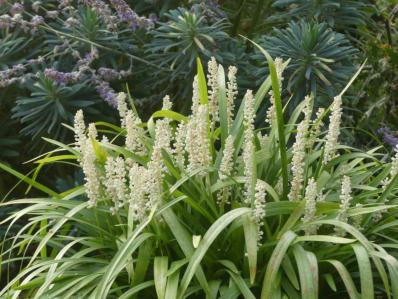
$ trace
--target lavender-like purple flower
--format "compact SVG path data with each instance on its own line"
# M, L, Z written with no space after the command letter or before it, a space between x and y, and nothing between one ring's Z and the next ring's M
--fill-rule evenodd
M9 11L11 15L21 14L24 10L24 8L23 4L16 2L18 3L15 3L11 6L10 11Z
M12 21L13 25L18 24L20 29L22 29L25 33L29 32L30 28L31 27L29 22L25 20L24 20L22 15L18 13L18 14L13 15Z
M35 1L32 5L32 10L37 13L39 10L42 3L41 1Z
M221 10L218 1L214 0L197 0L196 3L198 4L194 4L191 9L191 12L203 15L207 20L212 21L218 21L218 20L226 17L225 13Z
M380 128L377 130L377 134L379 134L382 138L383 142L384 142L390 145L394 148L395 148L398 143L398 139L388 127L382 127L384 128Z
M54 81L59 84L64 85L66 85L71 84L76 82L80 79L80 75L79 72L61 72L51 68L47 68L44 72L45 77Z
M32 17L31 22L33 26L37 26L43 24L44 22L44 18L42 16L36 15Z
M79 59L76 64L79 68L80 69L87 69L87 68L94 60L98 58L98 50L94 48L91 52L85 54L83 58Z
M98 69L98 74L102 79L106 81L110 81L115 80L120 78L120 73L117 71L113 69L109 68L102 67Z
M80 3L81 2L89 7L103 20L107 27L107 29L112 31L116 29L117 27L116 21L116 17L114 16L113 15L111 10L108 4L107 5L104 1L98 0L80 0Z
M32 28L31 29L31 33L33 34L37 31L38 27L39 26L43 24L44 24L44 18L42 16L36 15L34 16L33 16L31 20L31 24Z
M117 108L118 101L117 98L117 94L111 87L109 83L109 82L97 80L97 82L96 91L99 93L100 97L104 99L111 107L116 108Z
M80 23L79 22L76 18L72 17L69 17L64 23L66 28L71 28L76 26Z
M24 76L24 72L26 71L26 67L22 64L16 64L10 68L3 71L0 71L0 87L5 87L10 85L16 82L21 80Z
M110 1L117 12L121 20L128 23L130 26L132 30L141 29L149 29L153 27L154 23L152 19L141 17L129 7L125 1L121 0L110 0Z
M13 24L11 16L7 15L9 14L5 14L0 16L0 30L4 29L8 29L13 27Z
M58 1L59 5L58 6L60 9L69 7L70 5L71 7L71 3L72 1L70 0L60 0Z
M55 10L50 10L52 11L47 11L46 14L47 17L51 19L56 19L58 17L59 13L59 12Z

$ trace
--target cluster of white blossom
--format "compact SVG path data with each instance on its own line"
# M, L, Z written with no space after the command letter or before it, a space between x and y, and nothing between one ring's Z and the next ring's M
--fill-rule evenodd
M147 152L146 148L142 140L144 133L144 129L140 126L142 122L138 115L137 115L131 110L129 110L126 115L126 140L125 142L127 149L136 154L141 155L145 155Z
M320 134L323 123L322 118L325 111L325 109L321 107L322 108L318 108L318 110L316 113L316 117L313 121L312 120L310 133L308 138L307 147L308 149L312 149L317 140L317 139Z
M96 206L101 196L101 186L100 175L97 169L96 164L96 155L92 139L96 137L96 129L94 133L93 125L90 125L90 132L88 137L85 133L84 116L82 111L78 110L75 116L74 123L74 128L76 140L77 147L81 153L80 162L83 172L85 176L85 185L86 191L89 201L89 206L91 207Z
M323 164L327 164L331 160L337 155L336 151L338 144L338 138L340 134L340 128L342 113L342 99L341 94L335 97L333 102L331 106L331 113L329 119L329 127L328 132L326 138L326 142L324 151Z
M175 159L177 163L180 167L184 167L185 163L185 149L186 143L187 129L187 125L184 123L179 123L176 130L174 142L173 147L173 152Z
M262 240L263 232L261 228L264 224L264 219L266 215L266 187L265 182L262 181L258 179L256 182L255 189L254 202L253 217L258 227L258 241Z
M121 157L114 158L110 156L111 157L107 157L105 165L105 176L103 180L103 184L108 197L114 202L114 207L110 210L114 213L125 204L126 200L127 193L126 186L126 169L125 160Z
M217 99L219 87L217 78L218 76L218 65L214 57L211 57L210 61L208 63L208 72L207 79L208 77L209 95L209 110L211 117L212 124L212 128L214 128L215 124L218 120L218 99Z
M283 59L279 57L278 56L275 60L275 67L277 76L280 89L281 91L282 89L282 84L284 79L283 76Z
M312 176L308 181L308 183L305 192L305 210L304 215L302 219L304 226L304 230L306 234L307 235L311 235L316 234L317 230L317 226L313 224L308 224L311 222L315 220L316 210L317 194L318 196L317 189L317 185L315 180Z
M254 140L254 116L255 118L254 109L254 100L253 95L251 90L248 90L245 95L244 100L244 134L243 157L244 166L245 188L244 201L249 204L252 202L254 189L256 187L253 185L254 165L254 155L255 151Z
M199 92L198 81L195 77L193 89L192 114L187 124L185 146L186 151L188 155L188 171L193 171L199 168L209 166L211 162L209 132L208 128L209 118L209 110L208 104L199 104ZM206 174L202 170L201 175Z
M144 134L144 130L140 126L142 122L137 114L131 110L129 110L126 101L126 94L122 92L118 94L117 98L118 102L117 106L121 121L121 125L126 131L126 140L125 142L127 149L138 155L146 155L146 150L144 143L143 145L142 139Z
M290 201L300 200L303 181L304 181L305 167L305 161L307 141L308 137L311 117L312 111L312 101L311 97L307 96L304 101L305 101L304 114L304 119L298 124L297 130L296 139L292 149L293 154L291 166L292 176L292 181L290 191L288 197Z
M149 174L148 181L147 181L149 193L149 198L152 207L160 203L163 191L163 179L164 175L165 167L162 156L162 149L170 152L171 154L171 149L170 145L171 141L171 133L170 128L169 121L165 119L162 119L155 122L155 137L150 160L147 165Z
M275 123L276 119L275 98L274 100L274 98L272 90L269 92L270 98L270 105L268 109L267 109L265 122L270 126L271 126Z
M94 140L96 140L98 136L98 133L96 127L94 123L90 123L88 127L88 137Z
M234 66L230 66L228 72L227 94L227 118L228 128L231 128L232 124L235 106L235 100L238 93L238 89L236 81L237 68Z
M270 101L270 105L266 113L266 117L265 121L271 126L275 122L276 118L276 114L275 101L273 89L269 91ZM283 59L278 57L275 60L275 65L279 86L280 91L282 90L282 86L284 78L283 77Z
M84 145L86 140L86 136L85 133L86 127L85 125L83 112L82 110L78 110L75 115L74 120L74 129L76 145L75 146L76 150L82 151Z
M167 95L163 98L163 101L162 110L171 110L172 108L172 103L170 99L170 97L171 96Z
M129 171L129 187L130 191L129 200L129 208L135 222L142 222L147 214L152 208L150 201L148 199L149 193L148 182L150 181L150 177L148 169L135 163L134 162Z
M341 203L340 202L340 207L337 218L340 221L348 223L348 210L350 206L350 203L352 199L351 192L352 192L351 185L351 181L350 177L346 176L344 176L342 180L341 189L340 199ZM339 228L336 228L336 232L340 235L345 235L345 231Z
M126 127L126 118L128 111L128 107L126 101L126 95L124 92L120 92L117 97L117 110L118 110L121 121L121 125L123 129L124 128Z
M193 93L192 98L191 115L196 115L197 113L200 102L199 88L199 84L197 74L194 78L192 85L192 87Z
M219 171L219 180L225 180L233 174L234 160L233 162L234 154L234 139L232 135L229 135L226 140L224 149ZM224 187L217 193L217 199L219 206L225 203L229 203L228 199L231 194L231 187Z

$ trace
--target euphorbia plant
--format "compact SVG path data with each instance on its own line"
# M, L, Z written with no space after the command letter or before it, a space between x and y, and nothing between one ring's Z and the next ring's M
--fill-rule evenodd
M76 143L72 146L49 140L60 147L35 161L40 168L49 163L71 163L84 171L85 184L60 194L26 177L27 182L47 193L51 198L33 198L11 201L4 205L27 205L3 221L12 225L23 217L28 221L16 236L9 237L12 246L2 254L3 265L21 260L21 270L4 288L0 294L16 298L23 295L32 298L78 297L83 298L314 298L375 298L376 293L398 298L398 271L396 230L397 226L397 207L393 198L397 188L397 159L389 163L381 163L378 149L362 152L338 143L344 91L335 98L330 108L312 112L313 98L309 94L296 109L289 119L285 119L280 87L287 62L275 61L262 49L267 58L271 74L257 92L247 91L239 108L235 110L234 103L237 97L236 68L230 67L226 77L224 68L213 59L209 64L208 83L198 60L198 74L193 83L192 113L187 117L172 110L172 101L166 96L161 111L155 112L146 124L142 122L133 107L128 108L125 94L118 94L121 127L102 122L85 126L83 112L77 111L74 128ZM271 104L262 127L254 128L254 118L257 110L269 100ZM329 124L324 125L329 112Z

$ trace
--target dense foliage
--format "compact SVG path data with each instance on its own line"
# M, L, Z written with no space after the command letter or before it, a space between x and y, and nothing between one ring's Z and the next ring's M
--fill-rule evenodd
M271 72L256 94L248 89L238 110L233 107L237 91L234 66L229 68L227 82L223 67L213 59L209 63L208 84L199 62L193 86L192 112L188 117L173 111L169 96L164 97L162 110L154 113L147 123L143 123L134 109L128 109L125 93L118 94L118 109L121 119L121 127L105 123L92 123L86 128L82 110L77 111L74 122L75 143L73 147L50 141L61 146L35 162L43 165L69 160L85 174L85 184L59 194L37 182L33 185L48 194L51 198L33 198L10 201L2 206L26 205L2 222L12 225L22 218L28 217L26 225L9 240L12 244L3 253L2 263L7 264L17 260L26 261L17 275L9 281L0 294L14 297L23 296L34 298L66 296L105 298L129 298L137 296L148 298L239 298L324 298L329 297L372 298L376 295L398 296L398 261L397 242L395 238L398 209L396 203L398 158L387 164L379 160L383 157L378 148L365 152L338 143L342 113L342 100L347 87L335 97L329 109L320 108L313 119L313 97L307 96L288 119L283 113L280 87L286 65L278 58L275 63L264 50ZM254 128L255 113L265 100L272 103L260 130ZM329 113L329 126L322 125Z
M193 80L194 60L199 55L205 62L213 55L222 63L236 65L240 70L239 82L247 88L258 88L261 83L257 75L264 76L264 65L258 62L258 55L250 44L241 39L238 34L264 42L262 46L276 48L274 55L293 58L291 67L298 65L301 69L287 81L289 91L301 97L309 90L326 90L328 95L334 96L338 85L352 75L352 66L358 53L343 34L362 26L370 17L368 6L354 1L323 1L313 6L304 1L247 1L225 1L221 4L214 1L159 1L130 3L118 0L106 1L99 0L75 1L2 1L0 11L0 70L0 82L1 104L20 125L15 129L37 142L42 136L51 137L61 136L64 141L71 140L61 123L70 123L70 117L60 116L64 112L70 115L83 108L88 118L108 120L116 116L116 111L107 108L103 101L114 107L117 92L129 88L137 102L137 108L148 116L159 107L162 97L167 93L176 97L178 111L188 111L190 94L186 84L179 84L182 79ZM300 23L287 24L282 17L291 14L302 18ZM284 35L291 40L303 40L291 49ZM39 116L40 112L50 106L53 113ZM299 84L306 87L292 91ZM70 104L70 96L77 100ZM31 114L29 109L34 109L37 114ZM250 11L256 11L253 19ZM337 28L334 24L339 24L344 28ZM281 29L273 31L275 25ZM286 35L292 29L291 36Z
M142 0L0 0L0 241L0 298L319 298L398 298L397 204L398 142L397 109L398 81L398 3L394 0Z

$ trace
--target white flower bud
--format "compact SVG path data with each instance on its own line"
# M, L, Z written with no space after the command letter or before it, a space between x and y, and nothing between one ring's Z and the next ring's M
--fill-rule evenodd
M312 110L311 107L311 99L308 95L305 99L304 115L304 119L300 122L297 128L296 140L294 144L292 149L293 155L291 165L292 175L292 179L291 188L288 197L290 201L295 201L301 199L301 195L302 185L304 180L305 164L305 150L306 148Z
M264 224L264 219L266 215L266 186L264 182L260 180L257 180L255 188L254 203L253 217L258 227L258 242L260 242L262 238L263 234L263 232L261 228Z
M131 209L133 217L133 222L137 222L139 223L143 221L150 210L151 206L148 199L148 187L147 183L150 178L148 176L148 171L146 168L135 163L133 163L129 171L129 187L130 191L129 198L129 209Z
M172 108L172 101L171 103L169 95L166 95L163 99L162 111L163 110L171 110Z
M308 149L312 149L317 139L320 134L321 129L323 125L323 120L322 122L321 118L325 110L324 108L319 108L317 112L316 113L316 118L313 120L309 138L308 137L307 147Z
M324 151L323 164L326 164L336 156L336 149L338 145L338 138L340 134L340 128L342 112L342 97L339 95L335 97L333 102L331 106L331 113L329 119L329 127L328 132L326 138L326 142Z
M338 214L337 219L343 222L348 222L348 211L352 197L351 194L351 182L350 177L346 176L344 176L342 181L341 188L340 200L341 200L339 213ZM341 229L337 228L336 231L339 235L345 235L345 231Z
M305 211L304 216L302 219L304 226L304 228L306 235L312 235L316 234L317 230L317 226L312 224L307 224L315 220L316 211L317 193L317 185L314 179L315 178L310 178L307 185L305 195Z
M234 153L234 140L233 136L229 135L226 140L225 142L225 146L223 151L223 155L220 166L219 172L219 176L220 180L224 180L231 176L233 172L234 160L233 161ZM231 188L229 187L224 187L218 192L217 197L217 201L220 206L224 203L228 203L228 198L230 197L231 193Z
M123 92L119 92L117 98L117 107L121 121L121 125L123 129L124 128L126 127L126 118L128 111L128 109L126 101L126 94Z
M219 88L218 83L217 77L218 73L218 65L214 57L211 57L211 59L208 63L208 76L207 74L209 89L209 110L211 117L213 129L217 120L218 122L218 104L217 106L218 101L217 97Z
M125 117L126 123L126 148L134 153L138 155L145 155L147 152L145 146L142 141L143 136L144 132L143 128L140 127L141 121L139 117L134 113L130 110L129 110L126 115L126 119Z
M234 66L230 66L228 72L227 94L227 116L228 128L230 129L232 125L234 113L235 105L235 100L238 93L238 87L236 82L236 78L237 68Z
M180 167L184 167L185 163L185 150L187 131L187 125L183 123L180 123L177 128L175 136L174 148L173 151L175 159L177 163Z
M96 156L94 148L91 139L86 139L83 148L81 163L82 170L85 176L85 186L87 195L89 199L89 207L93 207L97 205L97 203L101 196L101 188L100 175L96 167Z
M127 194L126 185L126 168L124 159L121 157L114 158L112 157L108 157L105 164L105 176L103 185L104 185L107 195L114 203L114 211L116 211L123 206L126 201Z
M84 117L83 112L81 109L76 112L74 119L74 127L75 137L76 149L80 151L82 151L87 138L85 134L86 127L84 121Z
M254 116L255 118L254 109L254 100L253 95L251 90L248 90L244 98L244 134L243 157L244 166L245 188L245 202L249 204L252 201L254 188L253 184L254 166L254 156L255 152L254 143Z

